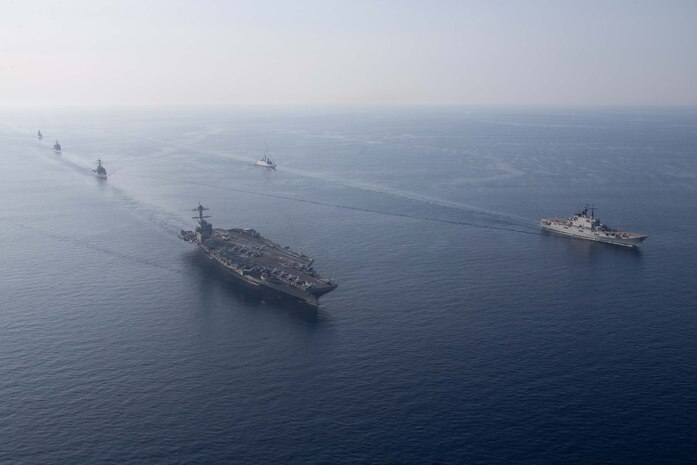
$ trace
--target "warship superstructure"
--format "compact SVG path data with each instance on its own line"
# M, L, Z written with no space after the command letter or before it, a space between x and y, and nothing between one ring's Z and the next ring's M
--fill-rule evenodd
M53 147L53 151L58 154L60 154L62 153L62 149L60 144L59 143L57 139Z
M630 247L636 247L649 236L645 235L611 228L601 223L595 216L595 208L593 207L589 210L588 205L580 212L567 219L559 218L544 218L540 220L540 225L542 229L576 238L601 242Z
M107 177L107 172L105 168L104 168L102 164L101 159L98 159L98 164L96 168L92 170L92 173L98 178L102 179L106 179Z
M292 251L263 237L253 229L223 229L215 228L206 220L211 217L203 213L209 209L200 205L194 210L198 213L195 231L180 231L180 238L196 245L213 261L225 269L236 280L254 288L273 291L279 294L293 298L312 306L317 306L319 297L333 290L337 287L333 280L320 276L313 268L313 259L301 253Z
M41 141L43 137L43 136L40 130L37 131L37 136L36 136L39 141Z

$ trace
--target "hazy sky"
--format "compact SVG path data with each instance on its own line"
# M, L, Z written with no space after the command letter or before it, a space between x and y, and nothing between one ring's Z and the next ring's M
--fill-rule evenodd
M88 0L62 1L0 0L0 104L350 104L391 103L427 104L638 105L697 105L697 0L510 1L426 0L306 0L190 1L168 0Z

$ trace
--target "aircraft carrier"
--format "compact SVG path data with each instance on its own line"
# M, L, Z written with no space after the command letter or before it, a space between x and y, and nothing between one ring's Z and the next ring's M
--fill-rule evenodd
M595 208L593 207L589 210L588 205L580 212L567 219L561 218L544 218L540 220L540 227L545 230L577 238L630 247L636 247L648 237L647 235L619 230L611 228L601 223L595 216Z
M337 287L333 280L322 277L313 268L313 259L304 254L292 251L263 237L253 229L225 229L215 228L206 220L211 217L203 213L209 209L200 205L194 210L198 213L195 231L180 231L180 238L196 245L205 253L207 257L225 269L237 281L261 290L269 290L275 293L298 300L313 307L317 306L319 297L333 290Z

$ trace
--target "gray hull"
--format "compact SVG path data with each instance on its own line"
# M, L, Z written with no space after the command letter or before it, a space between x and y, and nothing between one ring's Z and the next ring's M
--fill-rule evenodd
M293 298L311 306L318 306L318 297L337 288L333 280L322 277L313 268L314 259L302 253L293 251L265 238L253 229L233 228L229 229L215 228L207 220L210 216L202 214L209 209L200 205L193 210L198 212L196 231L180 231L180 239L194 244L202 250L208 258L228 272L236 280L252 288L267 290L284 296Z
M263 237L253 229L225 229L215 228L203 218L202 211L206 208L199 205L200 216L196 231L180 231L180 238L197 246L209 259L222 268L233 278L249 287L268 291L298 300L308 305L317 306L319 297L333 290L338 286L332 280L322 277L313 268L313 259L301 253L293 251Z
M207 258L224 270L229 277L241 284L253 289L264 290L296 299L308 305L315 307L319 305L317 297L311 293L297 288L281 284L277 284L261 278L246 273L238 268L234 268L223 263L203 247L199 246L202 250ZM333 290L336 286L326 291Z
M544 219L539 223L542 229L558 234L575 238L629 247L637 247L649 236L625 232L595 230L587 228L581 228L561 222L555 219Z

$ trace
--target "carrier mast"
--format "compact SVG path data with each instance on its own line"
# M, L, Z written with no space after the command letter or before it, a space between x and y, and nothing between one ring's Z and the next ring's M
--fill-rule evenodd
M199 202L198 207L192 210L198 212L198 216L191 218L198 220L198 223L195 231L197 239L201 242L211 236L213 232L213 228L211 224L205 220L211 217L210 215L204 215L203 212L210 209L202 206Z
M191 211L198 212L198 216L196 217L191 217L194 219L198 219L200 223L202 221L206 218L211 218L211 216L209 215L203 215L203 212L209 210L209 208L205 207L204 207L199 203L198 207L197 207Z

